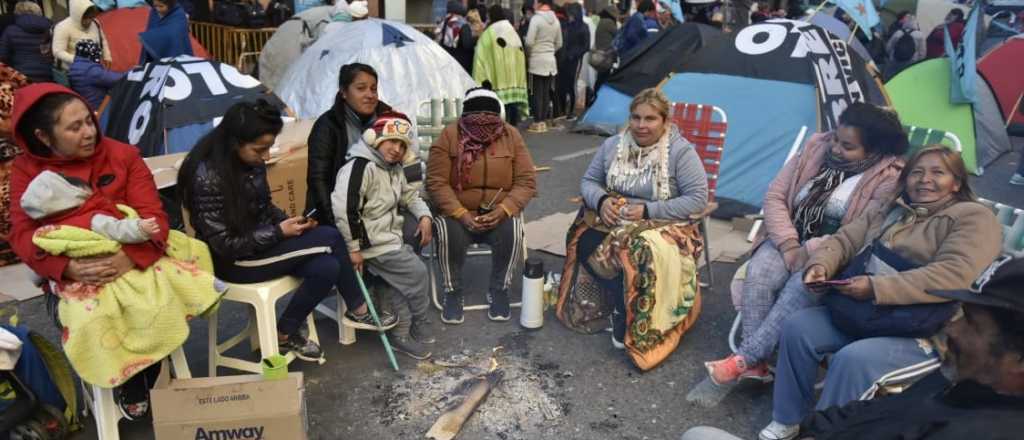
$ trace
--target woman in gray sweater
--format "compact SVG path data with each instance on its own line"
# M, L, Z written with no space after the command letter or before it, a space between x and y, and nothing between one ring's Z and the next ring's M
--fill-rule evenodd
M625 315L626 303L636 296L624 288L622 273L610 279L608 271L602 269L600 261L608 259L607 249L629 240L605 240L610 235L624 233L632 236L640 232L627 227L633 224L642 224L642 229L651 229L671 225L681 228L675 232L691 238L690 243L699 243L699 237L689 223L691 215L702 213L706 207L708 191L706 174L699 157L692 144L682 137L669 118L669 102L661 92L655 89L647 89L640 92L631 103L628 128L624 132L605 141L588 168L581 182L581 191L585 206L583 218L590 217L586 222L588 227L576 235L575 258L611 296L610 301L613 305L613 344L617 347L639 339L641 335L634 334L630 341L624 340L628 318L635 319L634 314ZM700 245L679 245L682 253L696 252ZM694 318L699 310L699 298L694 308ZM611 266L623 267L630 264L620 262Z

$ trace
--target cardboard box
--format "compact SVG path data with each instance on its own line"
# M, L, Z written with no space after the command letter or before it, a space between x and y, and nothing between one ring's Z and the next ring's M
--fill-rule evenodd
M291 217L303 215L305 207L307 187L308 147L301 146L279 156L267 168L267 177L273 203Z
M307 440L303 379L302 373L290 373L286 379L272 381L264 380L261 375L248 375L176 380L168 381L164 375L151 392L154 431L156 440L208 440L229 439L264 440Z

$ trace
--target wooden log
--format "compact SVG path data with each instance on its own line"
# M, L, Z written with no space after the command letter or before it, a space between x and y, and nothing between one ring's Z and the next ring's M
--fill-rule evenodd
M495 370L486 374L470 378L462 382L453 390L450 404L426 434L426 438L437 440L450 440L454 439L465 423L472 415L477 407L484 402L492 389L499 383L504 373L500 370Z

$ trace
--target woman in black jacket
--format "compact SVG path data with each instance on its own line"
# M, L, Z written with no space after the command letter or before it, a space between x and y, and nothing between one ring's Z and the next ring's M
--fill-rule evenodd
M591 38L589 28L584 20L583 9L579 3L570 3L565 6L568 23L563 28L563 40L566 44L557 52L558 73L556 81L556 107L560 114L570 118L574 118L576 98L576 84L584 55L591 49Z
M308 157L306 209L316 208L315 218L320 224L335 225L331 201L331 194L334 189L338 172L344 163L349 147L360 139L364 131L372 125L379 113L392 110L390 106L379 101L377 90L378 75L372 67L359 63L343 65L339 74L339 90L334 105L317 119L308 138Z
M299 329L303 321L330 292L332 287L337 287L349 309L345 316L356 328L375 329L360 291L344 240L337 229L318 225L318 221L299 216L290 218L272 203L264 164L270 158L269 151L282 128L281 113L265 101L254 103L240 102L230 108L217 128L202 138L186 157L179 173L181 195L197 238L206 242L210 248L217 276L232 283L257 283L288 275L300 278L304 281L278 320L279 351L283 354L293 351L299 359L318 361L322 354L319 346L300 334ZM382 323L388 328L396 323L394 316L381 314Z
M43 42L46 40L52 24L50 20L44 16L40 7L35 3L28 1L20 1L15 7L15 13L14 24L7 27L0 38L0 61L4 62L23 74L33 83L44 82L52 82L52 57L48 57L42 53Z

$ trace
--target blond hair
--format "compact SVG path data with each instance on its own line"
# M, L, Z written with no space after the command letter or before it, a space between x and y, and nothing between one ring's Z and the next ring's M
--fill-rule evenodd
M14 11L14 15L37 15L42 16L43 14L42 10L39 5L34 2L30 1L21 1L16 4Z
M647 88L639 92L633 99L629 107L630 113L634 112L639 105L645 104L649 105L653 108L666 120L669 118L670 104L668 99L663 92L656 88Z

